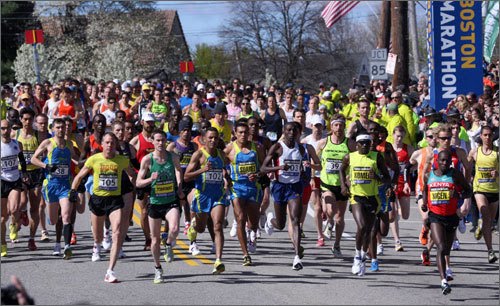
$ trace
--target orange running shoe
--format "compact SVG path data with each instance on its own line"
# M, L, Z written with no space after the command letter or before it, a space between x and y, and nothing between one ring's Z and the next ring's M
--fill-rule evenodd
M77 237L75 233L73 231L70 243L72 245L76 245L77 243Z
M422 228L421 232L419 236L419 238L421 245L426 246L428 242L428 238L429 230L427 230L423 225Z

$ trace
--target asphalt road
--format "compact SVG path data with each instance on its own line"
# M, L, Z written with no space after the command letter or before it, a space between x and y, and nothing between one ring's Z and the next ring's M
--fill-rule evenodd
M237 239L229 237L230 226L224 230L226 239L223 260L227 271L220 275L211 275L214 257L209 251L211 245L208 233L201 234L199 238L202 254L194 258L188 252L188 241L181 231L175 251L175 261L168 264L162 261L165 283L157 285L153 284L154 270L151 253L142 250L144 242L141 228L136 225L130 228L129 234L133 241L125 244L126 258L118 261L115 271L121 283L109 284L103 281L108 261L91 262L92 240L88 210L77 218L76 230L79 242L74 248L74 257L68 261L52 255L53 242L42 243L37 241L38 250L34 252L27 251L28 228L23 227L20 232L20 241L12 247L9 243L9 257L1 259L1 286L7 286L11 274L17 275L38 304L106 304L139 305L144 304L213 305L354 304L378 305L395 304L447 304L460 305L483 304L499 305L499 265L487 263L487 254L483 239L477 242L468 228L465 234L458 234L461 244L461 250L452 252L452 266L455 277L451 284L453 292L445 297L441 294L440 279L435 262L435 249L431 257L432 266L422 266L420 258L421 247L418 241L420 218L414 204L409 219L400 223L404 252L396 252L391 234L384 239L385 251L380 258L380 272L370 272L368 264L365 277L351 275L351 269L354 252L354 241L355 225L350 213L346 212L346 230L342 244L343 258L333 258L330 249L333 242L328 240L326 247L316 247L316 236L311 216L307 216L303 244L305 248L304 269L298 272L291 269L293 258L292 246L286 232L275 232L271 237L264 233L258 243L257 253L252 256L254 266L242 267L242 256ZM499 235L493 235L497 252ZM232 210L229 214L230 225L233 218ZM54 234L53 228L49 227L52 239Z

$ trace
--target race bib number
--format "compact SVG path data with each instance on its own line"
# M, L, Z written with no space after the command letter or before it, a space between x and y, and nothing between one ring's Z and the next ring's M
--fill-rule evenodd
M116 191L118 188L118 176L115 174L100 174L99 177L99 182L98 186L100 190L111 191Z
M301 171L301 166L302 162L299 160L284 160L284 164L288 165L289 167L287 171L283 170L283 174L285 175L292 176L299 176Z
M192 154L184 154L182 160L180 162L181 168L187 168L188 165L192 156Z
M52 176L57 177L65 177L69 176L69 166L67 165L57 165L57 169L52 173Z
M354 167L352 172L353 174L352 181L353 179L354 184L369 184L372 182L373 178L373 172L372 168L368 167Z
M29 165L31 164L31 160L34 154L34 151L24 151L23 154L25 158L26 164Z
M437 205L448 204L450 200L450 190L446 188L436 188L430 190L430 198L433 205Z
M250 163L242 163L238 165L238 170L240 175L244 175L247 176L248 174L255 173L256 171L256 164L252 162L248 162Z
M493 172L494 168L488 168L478 167L478 171L476 173L478 183L491 183L496 181L496 179L492 177L491 172L492 170Z
M331 159L327 159L326 166L326 173L329 174L337 174L339 173L342 162L341 160Z
M164 197L173 195L174 191L174 182L171 180L167 181L165 181L157 182L155 186L155 195L159 197Z
M222 183L223 179L222 169L216 169L212 170L205 172L205 182L207 183L214 184L218 184Z
M18 169L18 159L17 155L12 155L14 156L2 157L1 162L1 164L2 170L7 171Z

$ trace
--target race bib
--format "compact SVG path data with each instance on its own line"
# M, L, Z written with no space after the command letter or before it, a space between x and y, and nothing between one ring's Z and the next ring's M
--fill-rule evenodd
M110 191L114 191L118 190L118 178L117 174L101 174L99 175L99 179L98 188L101 190Z
M289 166L288 170L283 170L282 174L284 175L293 176L299 176L301 171L301 167L302 161L298 160L284 160L284 164L285 164Z
M29 165L31 164L31 160L34 154L34 151L24 151L23 154L25 158L26 164Z
M174 182L171 180L167 180L169 181L165 181L157 182L154 189L155 193L155 196L162 197L170 196L173 195L174 191Z
M337 174L339 173L342 162L341 160L331 159L327 159L326 164L326 173L329 174Z
M353 176L352 179L354 184L369 184L372 182L373 178L373 171L371 167L354 167L352 172Z
M218 184L222 183L223 179L223 176L222 169L215 169L205 172L205 182L211 184Z
M495 168L488 168L478 167L478 171L476 173L478 183L491 183L496 181L496 179L491 176L491 171L495 170L493 169Z
M1 166L4 171L8 171L16 169L18 169L18 159L17 155L11 155L13 156L2 157L1 160Z
M247 162L249 163L240 163L238 166L238 170L240 175L244 175L246 176L249 174L254 173L257 171L256 168L256 164L252 162Z
M69 176L69 167L70 166L66 165L59 164L58 166L57 164L57 168L51 175L54 177L65 177Z
M399 163L400 174L402 175L403 174L406 167L406 163Z
M450 190L446 188L433 188L431 189L430 190L430 198L433 205L437 205L448 204L450 200Z
M180 162L181 168L187 168L188 165L192 156L192 154L184 154L182 160Z

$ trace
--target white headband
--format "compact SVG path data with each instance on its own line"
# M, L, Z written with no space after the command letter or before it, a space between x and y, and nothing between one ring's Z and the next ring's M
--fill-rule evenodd
M372 137L369 135L365 134L361 134L356 137L356 142L364 141L365 140L372 141Z

